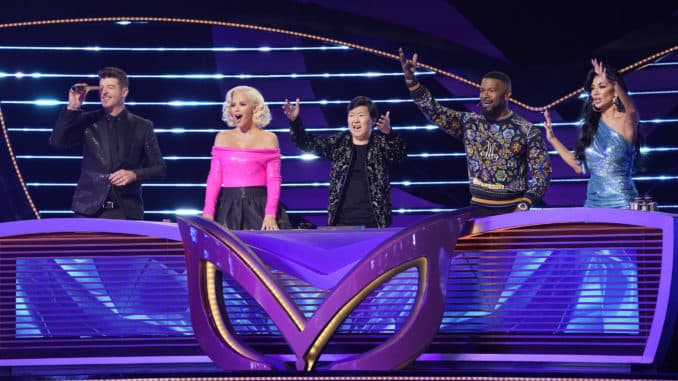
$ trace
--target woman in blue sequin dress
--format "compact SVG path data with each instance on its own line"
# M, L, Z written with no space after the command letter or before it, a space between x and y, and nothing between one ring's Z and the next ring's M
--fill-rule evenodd
M564 161L578 173L591 173L587 189L586 207L628 208L630 203L638 194L631 177L634 160L638 152L638 138L637 134L638 114L634 104L628 95L626 86L621 74L593 58L592 62L593 68L588 72L585 88L589 95L584 106L584 121L573 153L562 144L554 134L548 112L544 112L546 135L547 139Z

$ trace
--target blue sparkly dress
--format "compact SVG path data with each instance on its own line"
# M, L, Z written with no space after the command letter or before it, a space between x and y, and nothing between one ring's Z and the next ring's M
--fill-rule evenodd
M637 153L635 147L614 130L604 123L601 118L596 133L591 144L584 151L586 162L583 166L584 171L590 173L585 207L616 208L628 208L630 203L638 194L631 177L634 160Z

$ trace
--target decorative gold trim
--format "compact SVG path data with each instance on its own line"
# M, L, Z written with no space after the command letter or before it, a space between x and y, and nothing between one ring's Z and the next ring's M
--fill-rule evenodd
M274 279L263 274L259 269L265 269L266 265L262 262L256 254L250 251L245 246L235 235L229 232L229 236L241 245L238 247L233 247L227 242L220 241L229 248L235 255L241 259L244 263L253 273L261 284L265 286L268 291L280 305L300 332L304 330L306 321L305 319L294 305L289 304L287 298L280 293L281 288L276 285ZM241 247L250 252L243 253L240 247ZM253 259L256 263L251 262L250 259Z
M225 341L228 346L244 357L252 360L261 361L259 355L249 350L236 339L225 326L220 307L216 290L216 272L217 268L214 264L208 261L200 261L200 279L204 280L200 290L205 292L207 301L207 311L209 312L211 321L217 330L221 338Z
M425 257L420 257L397 266L379 276L373 280L344 304L335 314L318 334L303 357L306 371L312 371L323 349L344 320L353 310L357 306L372 292L395 275L413 267L417 268L419 272L419 281L416 301L412 311L413 312L420 306L423 297L426 293L426 279L428 275L428 262ZM416 356L420 355L417 352Z
M36 219L41 219L38 211L31 197L24 180L15 157L15 156L3 115L1 108L0 109L0 123L10 159L19 181L23 191Z

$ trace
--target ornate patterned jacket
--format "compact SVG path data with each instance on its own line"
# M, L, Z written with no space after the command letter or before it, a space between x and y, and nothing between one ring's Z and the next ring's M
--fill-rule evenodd
M424 86L415 81L409 88L414 101L425 116L444 131L464 143L466 151L470 189L473 204L489 206L508 206L515 205L522 201L532 205L538 202L543 198L551 178L551 167L550 160L539 129L523 118L513 113L506 117L495 120L487 120L484 116L469 112L460 112L441 106Z
M331 161L328 208L328 225L334 225L340 208L353 158L353 146L351 133L347 131L327 137L321 137L306 132L300 117L295 120L290 123L292 140L300 150L317 155ZM389 169L391 165L401 162L406 158L406 144L395 131L391 130L388 136L376 130L371 134L367 154L366 176L368 182L369 198L375 218L379 227L388 227L391 223L391 205Z

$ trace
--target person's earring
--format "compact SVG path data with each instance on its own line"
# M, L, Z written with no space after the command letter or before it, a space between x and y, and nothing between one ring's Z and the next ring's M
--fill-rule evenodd
M613 99L613 104L616 110L618 111L622 111L623 105L619 97L620 96L615 95Z

